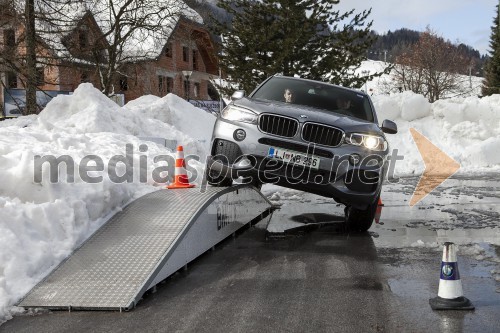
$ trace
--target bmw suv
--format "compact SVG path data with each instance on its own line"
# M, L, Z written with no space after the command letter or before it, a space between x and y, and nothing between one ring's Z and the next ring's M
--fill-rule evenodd
M384 133L397 133L397 124L385 119L380 127L370 96L363 92L317 81L281 76L272 76L262 83L247 97L244 91L237 91L231 96L232 101L219 115L214 128L210 156L207 160L206 177L209 184L216 186L229 186L235 181L248 182L259 188L264 183L271 183L332 198L337 202L345 205L346 222L352 230L365 231L369 229L374 218L386 169L386 159L389 149Z

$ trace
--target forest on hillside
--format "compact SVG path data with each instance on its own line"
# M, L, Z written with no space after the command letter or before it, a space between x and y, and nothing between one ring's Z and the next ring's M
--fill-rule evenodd
M367 55L368 59L375 60L392 62L410 46L417 42L422 32L404 28L402 28L397 30L388 32L384 34L378 34L372 30L372 34L377 37L376 41L368 51ZM456 49L466 57L472 59L472 75L479 76L483 76L483 71L484 63L486 59L486 55L481 55L479 51L466 44L460 43L454 43L452 40L451 42ZM465 72L462 74L469 74Z
M405 28L400 29L382 34L372 31L372 35L377 38L375 42L369 49L366 55L368 59L373 60L393 62L400 55L410 46L417 42L422 32L417 31ZM211 26L214 20L223 21L227 22L231 20L231 16L221 8L217 7L212 1L187 0L186 2L189 6L197 11L203 18L206 24ZM466 57L472 59L471 74L475 76L483 76L483 68L488 55L481 55L479 51L468 45L461 43L451 41L454 47ZM465 68L463 74L469 75L469 68Z

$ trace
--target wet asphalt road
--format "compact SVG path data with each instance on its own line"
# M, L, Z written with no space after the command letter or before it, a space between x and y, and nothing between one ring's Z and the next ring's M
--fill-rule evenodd
M414 208L407 206L417 179L405 179L385 187L383 197L382 224L373 226L367 234L347 234L341 222L342 208L327 199L298 192L283 190L274 202L282 207L267 220L216 247L215 251L206 253L189 266L188 270L176 274L159 285L156 293L146 295L135 310L126 313L112 312L43 312L20 315L0 326L0 332L184 332L412 332L500 332L500 246L500 179L491 175L472 179L450 179ZM460 245L459 266L464 292L476 307L475 311L459 311L437 312L431 310L427 300L437 295L442 245L446 241L452 241ZM265 228L276 233L270 235Z

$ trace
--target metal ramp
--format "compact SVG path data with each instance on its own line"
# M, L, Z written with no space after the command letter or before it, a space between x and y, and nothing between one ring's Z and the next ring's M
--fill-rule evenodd
M253 187L241 185L225 188L208 187L203 194L199 188L176 190L162 190L148 194L131 203L113 217L97 231L79 248L27 294L18 306L53 309L98 310L127 310L134 308L145 292L242 227L271 209L271 205L267 199Z

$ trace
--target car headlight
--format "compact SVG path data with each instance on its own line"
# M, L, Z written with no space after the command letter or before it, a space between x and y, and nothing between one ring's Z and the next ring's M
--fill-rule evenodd
M225 120L244 122L249 123L256 124L257 122L258 115L250 110L239 107L232 105L228 105L221 113L222 118L227 119Z
M368 149L376 151L383 151L387 150L388 146L387 141L383 137L379 136L371 135L357 133L353 133L346 136L345 142L349 144L358 146L362 146Z

